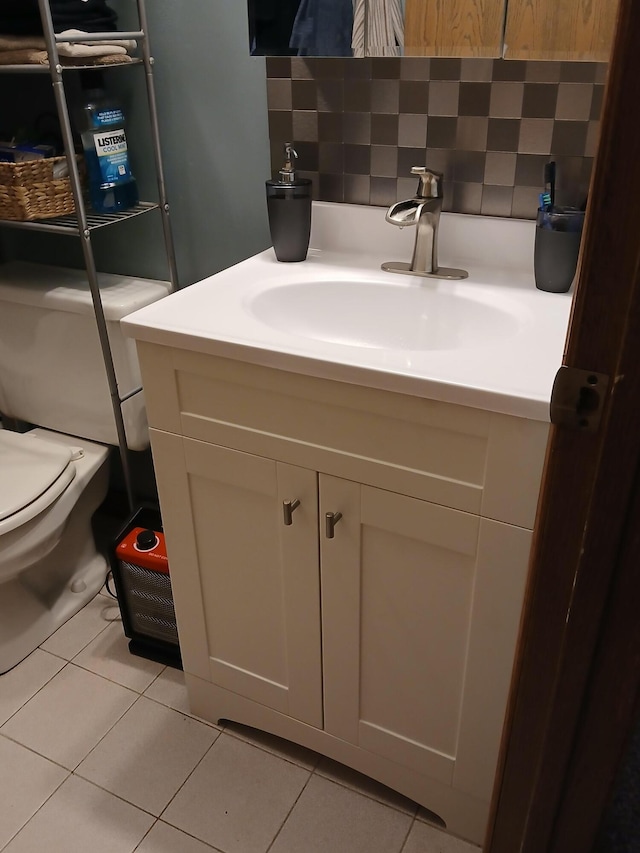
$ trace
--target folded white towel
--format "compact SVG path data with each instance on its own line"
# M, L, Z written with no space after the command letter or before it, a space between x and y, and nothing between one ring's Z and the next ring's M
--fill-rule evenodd
M0 50L0 65L8 65L35 64L47 66L49 64L47 51L30 48L11 50ZM120 64L134 61L128 54L110 54L97 57L60 57L61 64L65 66L92 65L100 66L114 64Z
M75 29L64 30L58 35L63 36L81 36L86 35L87 39L80 42L60 42L58 45L58 51L61 55L70 56L105 55L110 55L122 52L130 52L136 49L137 45L136 40L111 39L107 42L97 42L91 39L89 33ZM84 52L85 48L98 48L102 51L100 54L94 52L90 53ZM75 51L78 47L82 52ZM118 51L112 48L120 48Z
M60 57L81 58L99 57L103 56L124 55L134 50L137 46L136 40L120 40L116 39L105 42L92 41L89 33L74 29L64 31L59 35L87 36L87 40L80 42L60 42L57 46ZM46 50L46 44L44 38L31 36L20 36L0 35L0 51L33 50Z
M61 42L57 45L59 57L86 58L118 54L125 55L129 52L123 47L104 43L96 45L92 45L81 43L71 43Z

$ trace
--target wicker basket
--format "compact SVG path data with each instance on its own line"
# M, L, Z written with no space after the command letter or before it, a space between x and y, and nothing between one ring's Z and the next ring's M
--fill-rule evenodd
M60 171L60 164L65 161L66 157L54 157L17 163L0 162L0 220L27 221L50 218L74 212L75 206L69 177L58 178L53 176Z

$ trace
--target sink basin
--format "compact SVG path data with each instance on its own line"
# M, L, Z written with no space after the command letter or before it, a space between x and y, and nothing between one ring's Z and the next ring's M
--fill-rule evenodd
M442 290L427 286L349 280L341 281L331 280L296 283L273 287L249 298L245 308L258 320L274 329L295 335L335 344L376 349L413 350L444 350L486 345L517 334L521 324L517 313L493 305L479 294L454 292L451 284Z
M443 262L469 270L469 279L451 282L388 274L379 269L383 261L410 259L415 240L414 229L390 227L381 208L314 201L311 248L304 264L279 263L271 248L154 303L122 321L126 333L142 341L287 372L525 418L548 423L551 388L563 355L572 294L550 294L535 288L532 256L535 232L535 221L442 213L439 251Z

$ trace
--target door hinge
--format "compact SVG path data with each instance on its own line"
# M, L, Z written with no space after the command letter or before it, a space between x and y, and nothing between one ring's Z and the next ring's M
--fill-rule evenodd
M594 433L598 429L609 380L607 375L565 366L561 366L555 377L551 398L550 411L552 424Z

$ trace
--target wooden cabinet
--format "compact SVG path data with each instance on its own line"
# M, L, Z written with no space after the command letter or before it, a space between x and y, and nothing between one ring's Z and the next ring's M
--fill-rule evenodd
M502 41L506 0L421 0L406 0L405 17L405 56L478 57L500 57L502 52Z
M611 49L618 6L617 0L516 0L508 0L505 34L505 59L573 60L608 61Z
M440 815L452 832L480 843L487 819L523 599L533 520L547 434L547 425L446 404L139 343L154 458L166 534L185 675L194 712L209 720L233 719L299 742L376 778ZM330 536L325 524L328 512L337 520Z
M529 60L585 60L605 62L609 59L617 12L617 0L432 0L406 0L405 25L405 55L410 56L486 57Z

